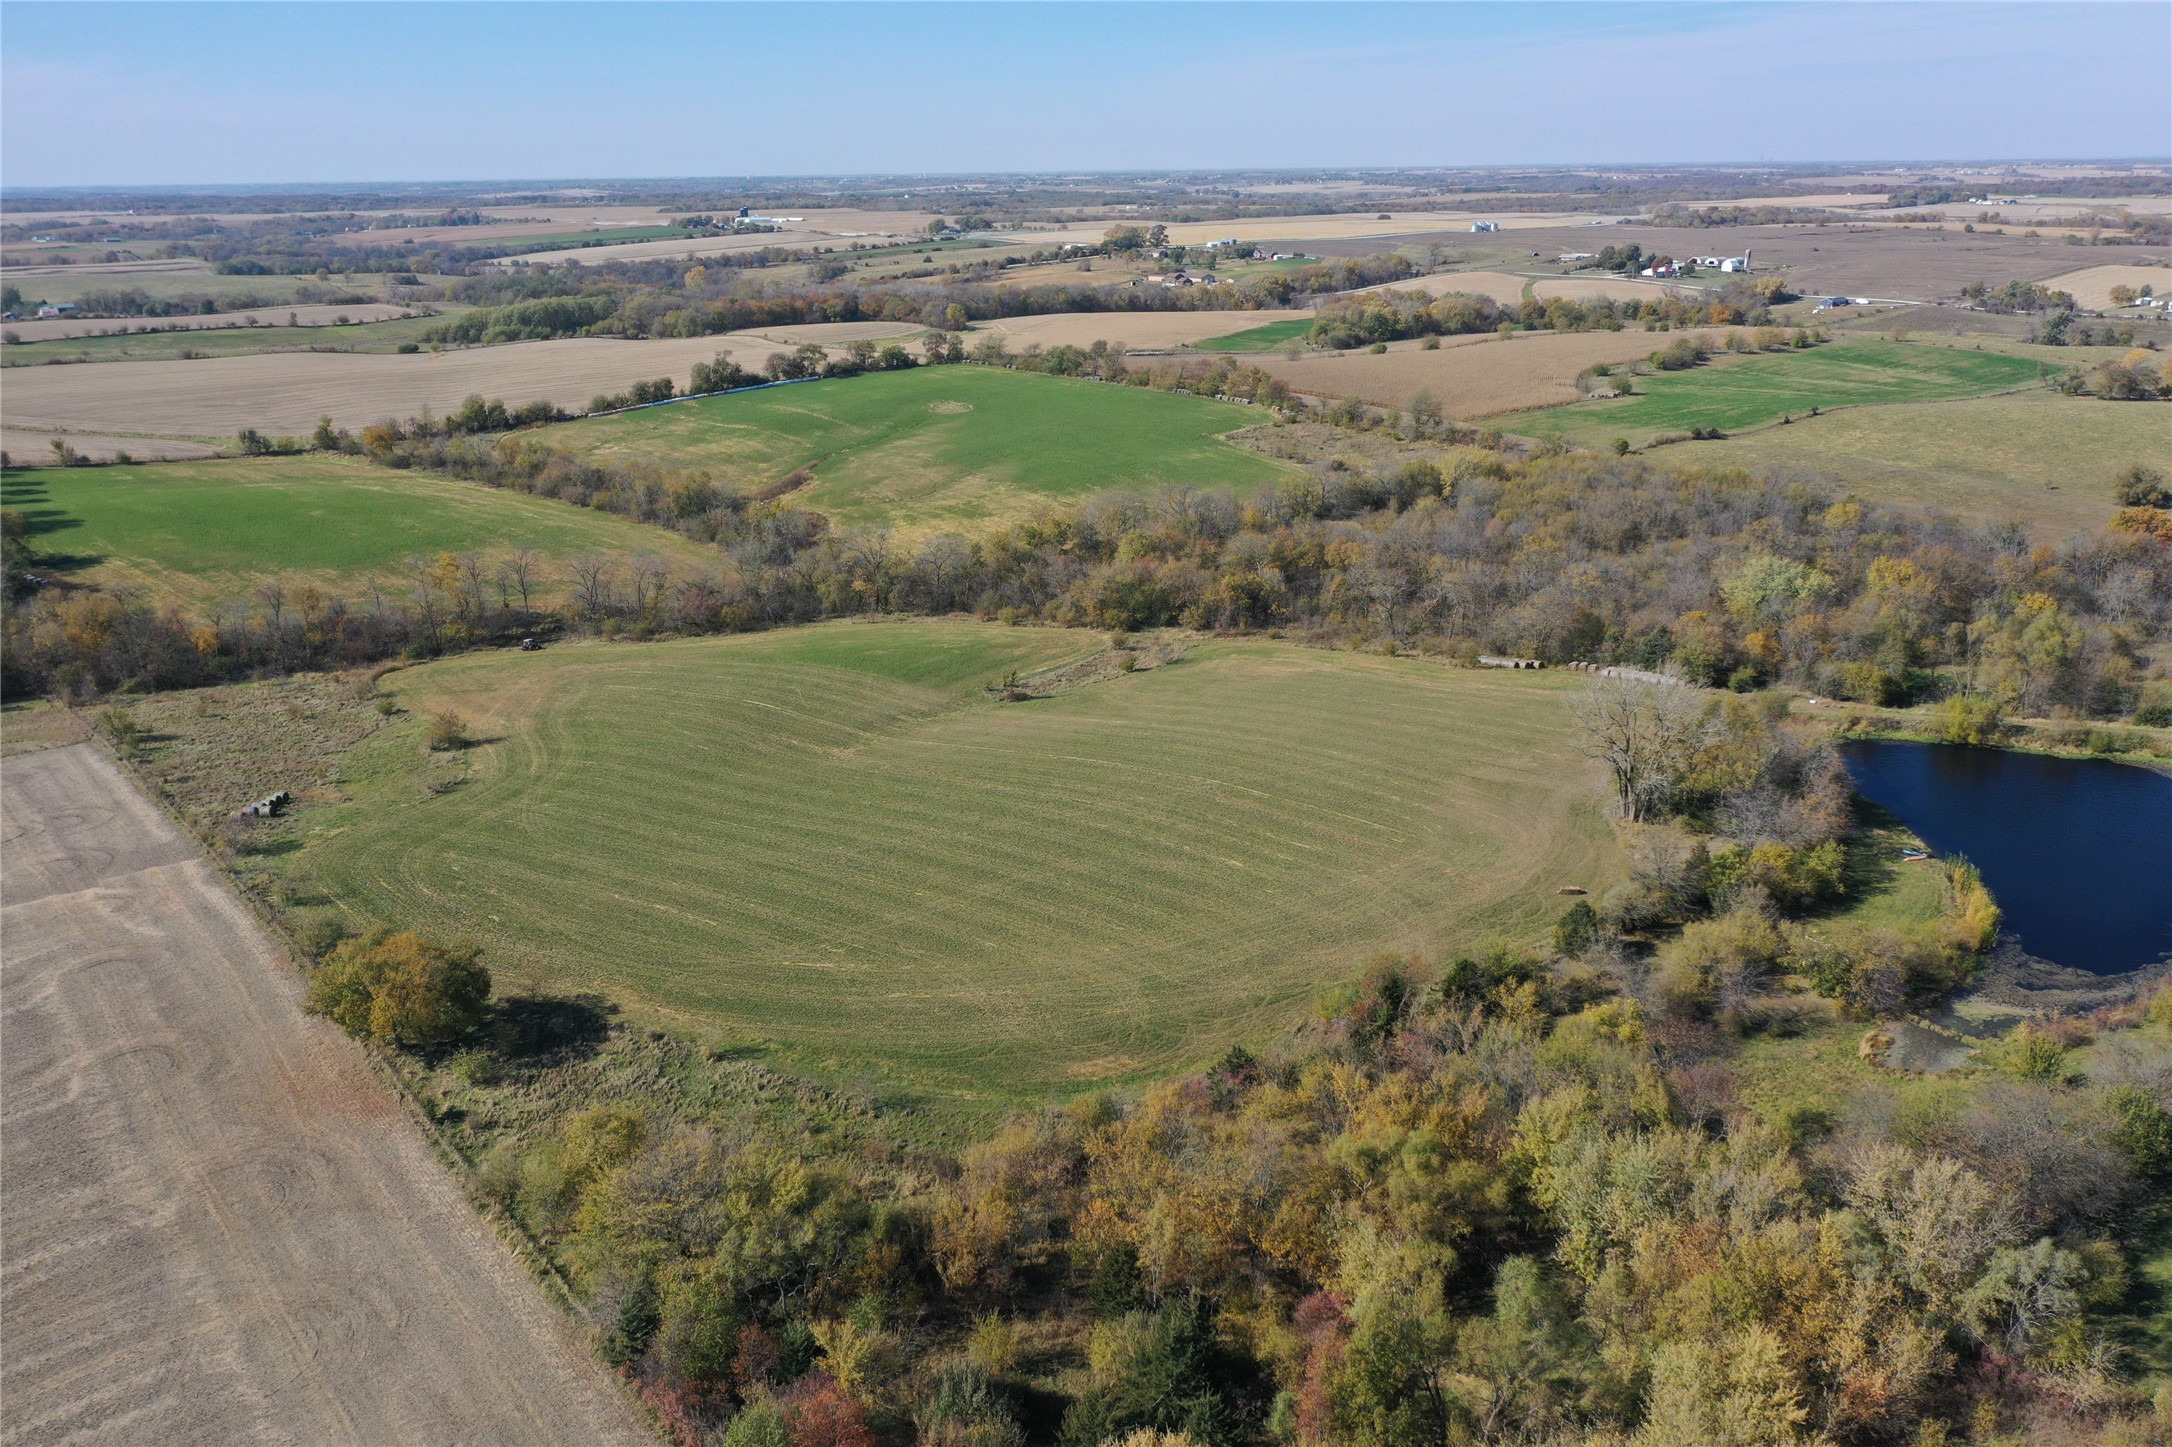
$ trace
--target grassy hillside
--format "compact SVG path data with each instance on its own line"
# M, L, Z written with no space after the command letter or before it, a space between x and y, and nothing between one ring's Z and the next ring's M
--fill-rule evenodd
M1024 703L998 704L982 687L1013 667L1031 674L1099 647L1092 634L916 620L836 625L727 639L465 657L391 675L384 685L414 716L353 749L340 787L354 802L318 814L294 863L299 891L321 890L355 917L480 939L503 979L602 991L645 1013L834 1079L865 1080L962 1114L1199 1061L1280 1023L1384 949L1436 951L1496 934L1537 939L1560 913L1560 884L1603 885L1614 866L1610 836L1574 747L1561 681L1255 642L1210 642L1175 661ZM422 752L420 715L450 705L490 740L456 763ZM473 776L441 793L448 770Z
M1570 404L1518 416L1514 430L1601 445L1619 436L1639 445L1658 435L1712 426L1731 432L1802 416L1811 410L1977 396L2026 386L2047 370L2049 364L2005 353L1867 339L1833 344L1811 350L1722 359L1696 369L1637 378L1635 396Z
M720 397L562 425L546 434L556 444L603 454L661 457L706 468L741 487L769 487L806 468L813 480L793 497L845 525L880 523L909 534L974 528L1024 515L1041 501L1078 499L1111 488L1147 489L1170 483L1241 487L1282 476L1280 465L1225 443L1220 435L1264 420L1253 409L1193 397L978 367L949 365Z
M2160 403L2111 402L2034 389L1992 397L1846 410L1681 451L1671 449L1667 456L1742 465L1797 465L1832 476L1867 498L1934 505L1962 515L1997 520L2019 518L2054 532L2103 526L2115 509L2109 479L2126 464L2172 456L2172 408Z
M141 466L10 471L0 481L0 503L28 514L34 546L51 561L43 568L76 581L139 588L155 599L190 605L246 599L259 583L273 576L314 583L327 590L352 590L370 578L404 574L411 558L449 552L499 556L527 546L549 561L591 551L621 556L653 554L677 569L716 568L718 554L669 531L561 503L415 473L390 471L347 458L312 456L170 463Z

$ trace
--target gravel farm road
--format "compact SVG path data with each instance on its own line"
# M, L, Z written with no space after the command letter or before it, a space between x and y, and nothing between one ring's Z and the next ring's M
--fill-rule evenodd
M0 768L0 1434L4 1443L315 1444L651 1444L655 1439L518 1262L478 1217L355 1044L299 1010L301 979L190 839L147 801L93 744L10 757Z

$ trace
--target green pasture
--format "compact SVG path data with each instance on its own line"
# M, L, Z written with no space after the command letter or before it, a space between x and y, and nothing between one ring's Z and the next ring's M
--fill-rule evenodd
M1844 410L1727 439L1668 451L1667 456L1747 466L1801 467L1837 479L1863 498L1930 505L1978 520L2020 519L2053 536L2103 526L2116 510L2110 479L2127 464L2172 459L2172 408L2163 403L2105 401L2034 388L1995 396Z
M1617 865L1593 778L1579 760L1562 677L1452 670L1434 662L1312 650L1265 641L1205 642L1173 662L1011 704L984 688L1013 668L1029 676L1099 649L1097 635L939 620L842 623L722 639L471 655L389 675L383 686L408 713L349 752L340 785L352 803L312 813L290 865L290 894L334 903L357 925L378 921L480 941L500 980L604 994L643 1018L956 1119L1200 1062L1242 1039L1264 1039L1384 950L1439 952L1491 938L1537 942L1562 911L1561 885L1605 888ZM420 718L452 707L484 741L458 757L425 753Z
M1306 320L1284 320L1265 324L1222 337L1205 339L1191 344L1195 349L1206 351L1247 352L1271 350L1293 341L1302 340L1310 331L1312 323Z
M11 470L0 477L0 505L24 511L43 570L81 582L133 587L160 601L192 606L248 599L262 582L280 578L349 593L372 577L396 579L410 572L409 560L448 552L503 556L523 547L537 550L549 574L554 560L584 552L657 556L679 571L718 566L716 553L666 530L549 500L418 473L391 471L347 458L311 456L193 461L122 467Z
M1149 490L1166 484L1245 487L1285 476L1285 466L1222 441L1222 434L1262 421L1261 413L1240 405L1122 386L958 364L803 384L700 400L559 425L543 436L573 450L626 458L656 458L711 470L720 480L749 491L775 487L803 469L812 477L792 498L844 525L888 525L907 535L982 528L1024 516L1041 503L1074 501L1107 489Z
M1602 445L1619 436L1640 444L1660 435L1713 426L1730 433L1804 416L1814 407L1823 410L1872 404L1909 403L1976 396L2024 387L2055 369L2050 364L2004 352L1876 340L1827 344L1810 350L1718 358L1703 367L1634 378L1635 394L1626 398L1573 403L1518 415L1516 430L1538 436L1559 436L1590 445Z
M486 238L471 243L478 248L502 248L520 252L556 249L599 247L632 242L676 239L702 234L688 228L664 224L643 227L596 228L537 236Z

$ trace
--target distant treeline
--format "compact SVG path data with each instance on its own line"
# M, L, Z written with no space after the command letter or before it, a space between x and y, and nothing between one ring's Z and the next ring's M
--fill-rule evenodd
M1826 224L1846 217L1825 209L1774 205L1695 206L1672 203L1655 207L1646 218L1649 225L1660 227L1692 229L1741 226Z
M423 340L455 344L565 336L690 337L812 323L889 321L956 331L976 321L1059 313L1277 309L1304 298L1406 279L1419 273L1418 263L1393 254L1364 258L1343 258L1238 282L1186 288L1081 283L1007 287L980 284L829 288L814 287L749 295L704 295L701 288L656 289L597 284L582 292L480 307L432 327Z
M1679 327L1770 324L1770 300L1754 284L1736 282L1716 295L1656 295L1644 300L1532 298L1507 306L1484 296L1450 291L1437 297L1427 292L1400 291L1380 292L1323 306L1308 335L1317 346L1342 349L1417 337L1471 334L1508 329L1550 329L1558 331L1620 330L1625 324L1642 323Z
M269 298L246 292L219 297L197 292L154 297L138 287L94 288L79 294L75 316L82 318L162 318L235 313L254 310L275 310L300 305L370 305L378 299L338 286L304 284L292 298ZM0 304L10 311L25 306L24 295L18 283L7 283ZM31 283L33 293L38 288L35 279Z

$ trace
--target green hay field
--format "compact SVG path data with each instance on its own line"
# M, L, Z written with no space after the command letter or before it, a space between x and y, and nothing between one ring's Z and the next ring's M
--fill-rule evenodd
M1874 340L1828 344L1812 350L1717 360L1700 368L1635 378L1635 394L1626 398L1574 403L1521 414L1514 423L1517 431L1539 436L1559 436L1589 445L1603 445L1620 436L1638 445L1660 435L1713 426L1730 433L1804 416L1809 410L1970 397L2025 387L2055 368L2036 360L2000 352Z
M1205 339L1192 344L1195 349L1204 351L1247 352L1271 350L1291 342L1302 340L1310 331L1312 322L1304 320L1286 320L1266 324L1221 337Z
M374 576L396 580L409 572L409 559L447 552L500 556L526 546L542 554L547 575L555 560L590 551L618 556L653 555L680 572L719 566L716 553L673 532L553 501L422 474L392 471L347 458L314 456L165 463L138 466L8 471L0 482L0 505L25 511L43 570L79 582L138 588L155 601L192 606L246 600L260 583L276 577L348 594ZM555 578L545 596L558 596Z
M2048 390L2033 389L1991 397L1848 410L1713 443L1668 450L1667 456L1748 466L1802 466L1839 479L1865 498L1937 506L1969 518L1998 521L2017 518L2059 537L2071 529L2103 527L2116 509L2109 485L2114 474L2129 463L2172 460L2172 405L2061 396Z
M1205 642L1174 662L1008 705L983 690L1011 667L1030 674L1100 648L1091 633L925 620L830 624L758 636L469 656L391 674L383 684L409 714L350 751L340 786L352 802L303 814L289 897L323 895L352 916L480 940L501 980L603 992L642 1017L962 1119L1071 1089L1144 1078L1268 1035L1385 950L1439 951L1493 937L1538 941L1561 912L1560 885L1606 886L1616 861L1594 781L1574 750L1564 676L1500 674L1266 642ZM455 758L423 752L420 718L451 706L488 741Z
M1221 434L1266 420L1256 409L1199 398L976 366L944 366L756 391L565 424L546 431L545 439L573 450L624 457L653 457L709 469L722 480L749 490L773 487L804 468L813 478L792 499L845 525L889 525L905 535L977 530L1025 516L1042 503L1074 501L1108 489L1150 490L1165 484L1245 487L1285 476L1284 466L1224 442Z

